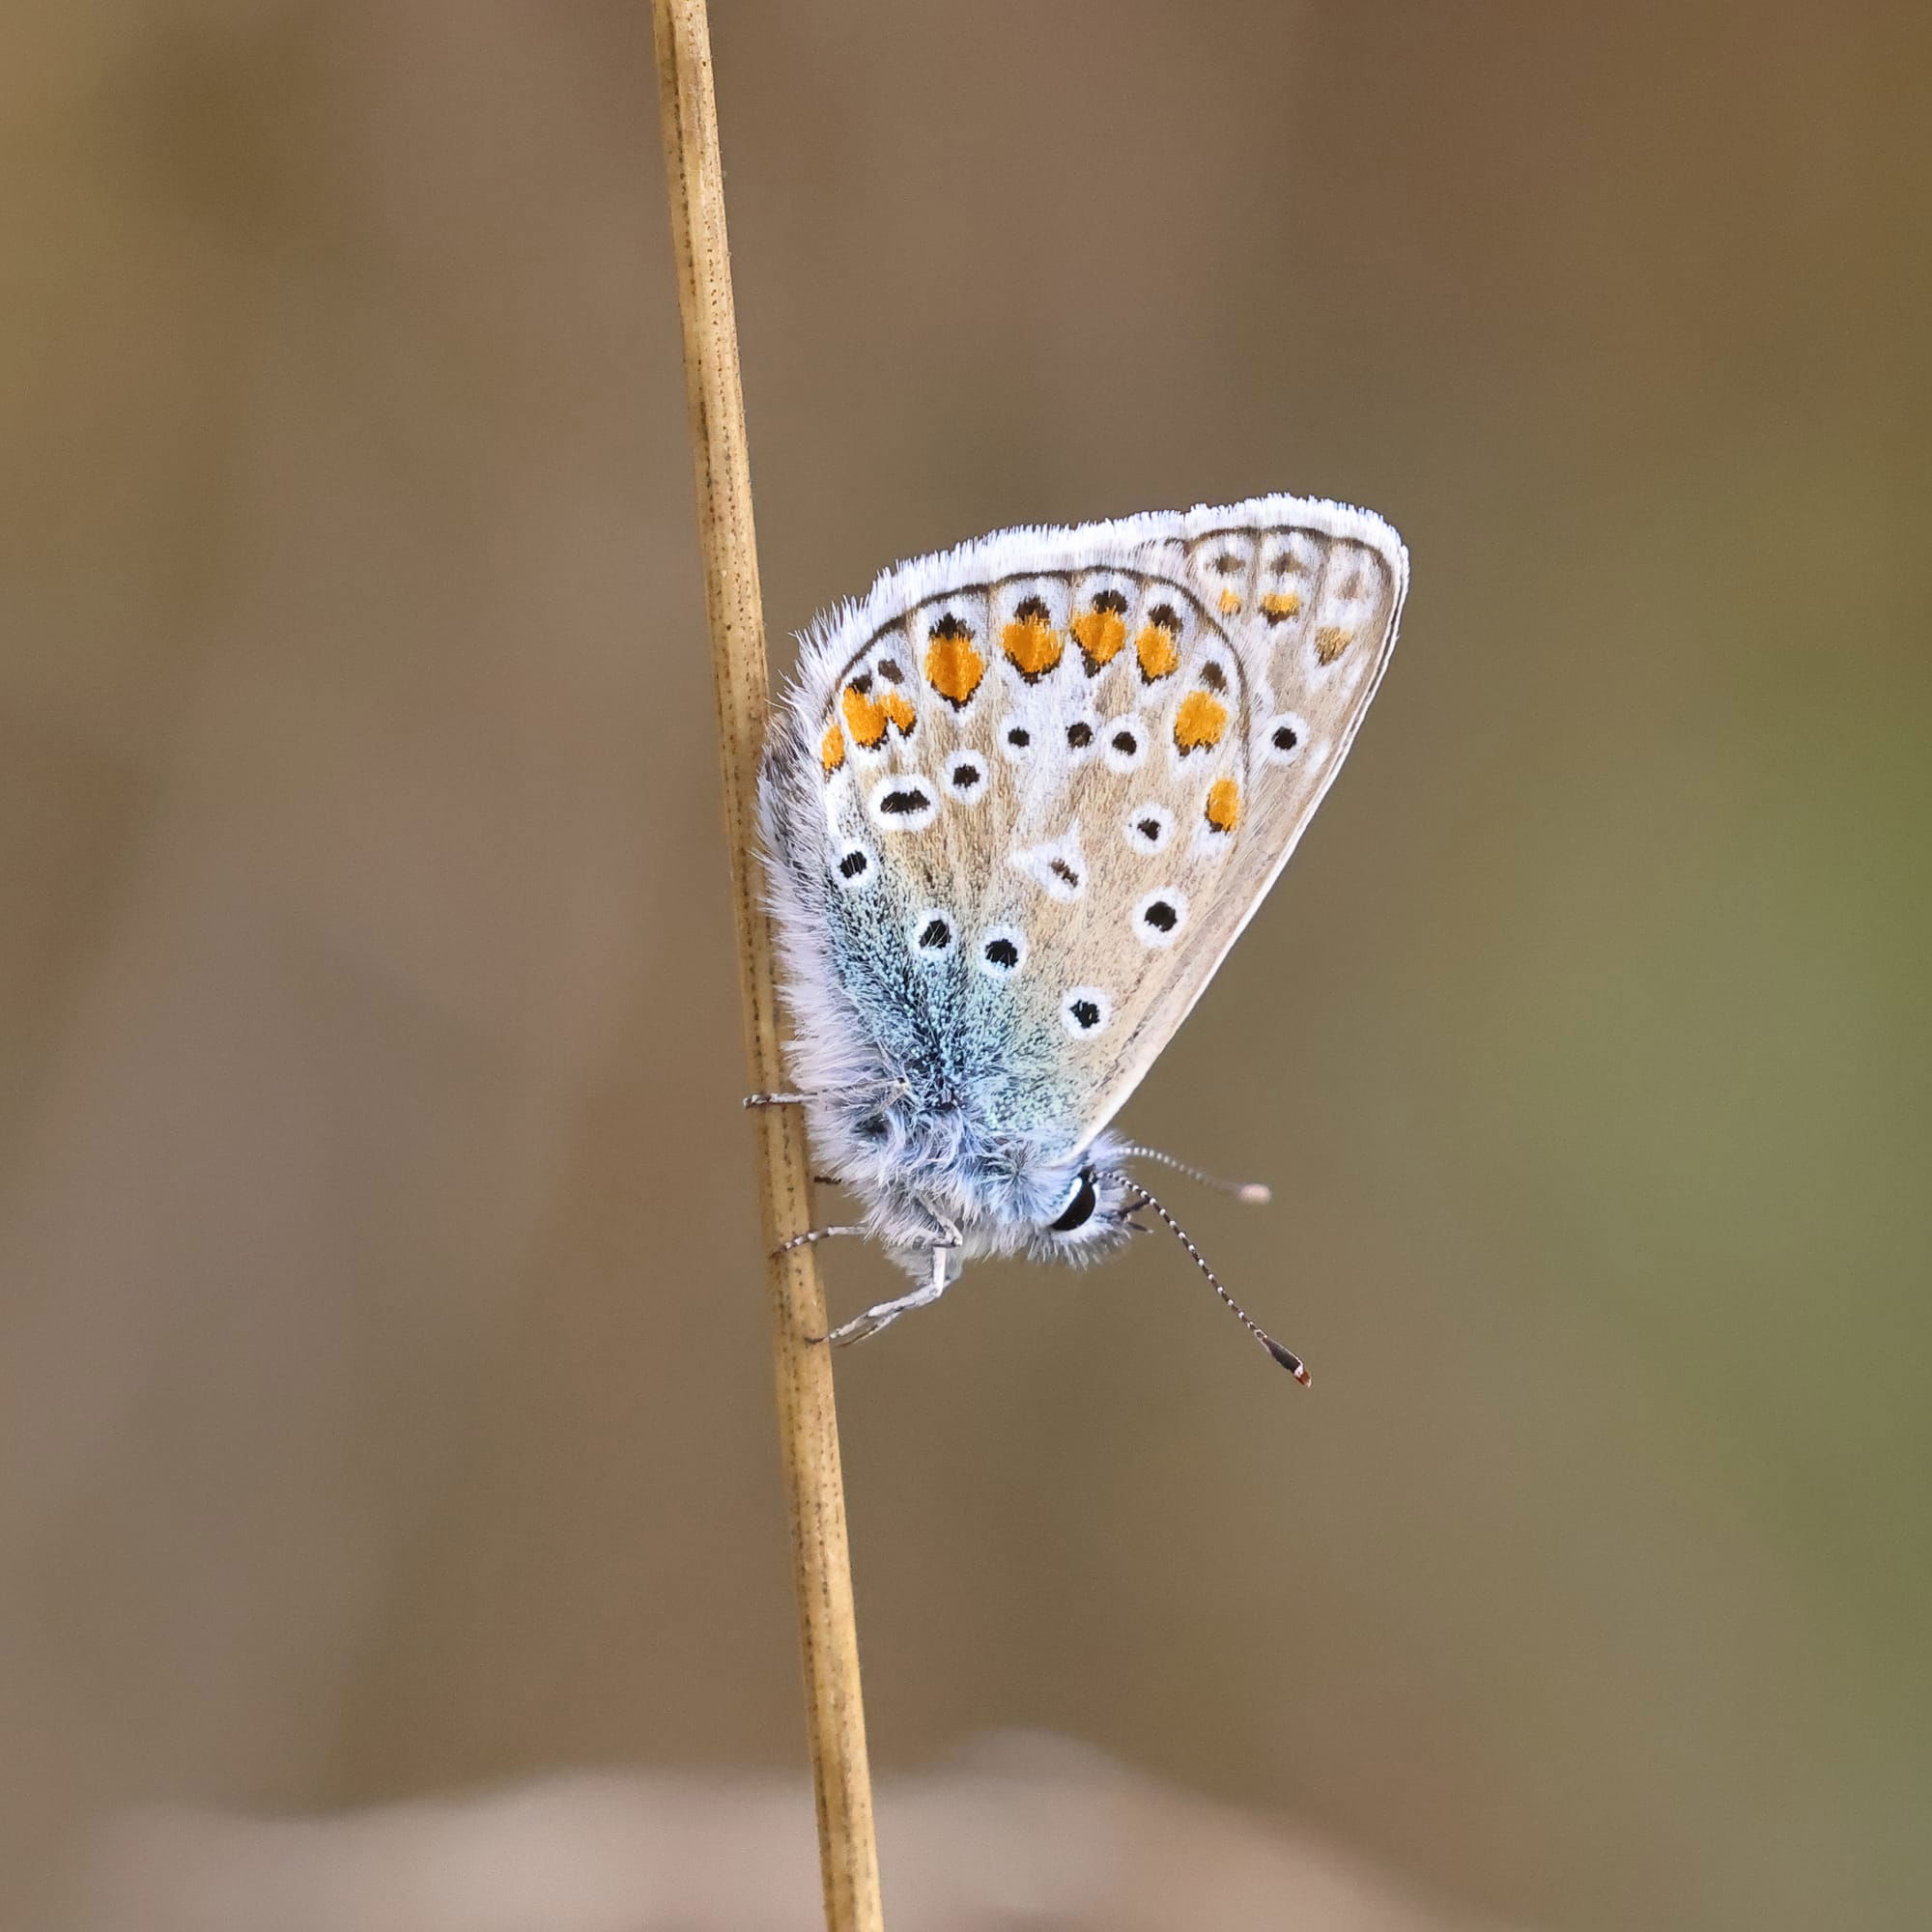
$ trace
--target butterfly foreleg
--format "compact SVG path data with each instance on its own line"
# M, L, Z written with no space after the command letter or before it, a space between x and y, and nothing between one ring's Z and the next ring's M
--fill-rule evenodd
M959 1230L949 1223L942 1223L943 1232L928 1249L930 1271L926 1280L904 1295L877 1304L832 1331L826 1339L835 1346L844 1346L872 1336L911 1310L930 1305L942 1296L953 1277L951 1271L952 1258L961 1244Z

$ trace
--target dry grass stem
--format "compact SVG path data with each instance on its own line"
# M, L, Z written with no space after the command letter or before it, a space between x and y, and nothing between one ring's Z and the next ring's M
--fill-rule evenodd
M753 852L756 762L767 712L768 680L706 14L703 0L653 0L664 143L682 318L700 537L718 700L724 785L751 1084L761 1092L784 1087L770 939ZM811 1249L802 1248L771 1264L771 1304L783 1472L790 1513L827 1920L833 1932L878 1932L882 1918L830 1351L806 1338L826 1333L824 1306ZM764 1237L768 1252L810 1225L810 1177L798 1109L772 1106L753 1111Z

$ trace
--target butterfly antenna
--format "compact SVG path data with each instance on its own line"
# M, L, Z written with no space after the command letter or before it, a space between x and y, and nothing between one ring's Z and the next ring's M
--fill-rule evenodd
M1139 1204L1151 1208L1179 1240L1224 1303L1269 1354L1304 1386L1310 1385L1310 1374L1300 1357L1273 1339L1246 1312L1224 1286L1178 1221L1143 1184L1127 1175L1116 1173L1103 1177L1122 1183L1140 1197Z
M1232 1181L1209 1174L1160 1151L1141 1145L1132 1145L1120 1150L1123 1155L1156 1162L1181 1174L1203 1185L1227 1194L1251 1205L1266 1205L1271 1199L1271 1189L1264 1183Z

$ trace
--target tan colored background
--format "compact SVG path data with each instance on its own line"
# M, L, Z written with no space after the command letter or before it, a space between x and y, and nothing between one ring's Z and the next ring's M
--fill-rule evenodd
M1185 1203L1216 1265L1317 1371L1302 1398L1250 1350L1166 1243L1086 1277L993 1268L839 1367L875 1756L913 1769L999 1724L1065 1731L1205 1797L1312 1830L1462 1908L1561 1927L1915 1927L1932 1912L1927 960L1932 34L1914 6L715 4L768 613L779 636L896 556L1017 520L1069 520L1289 488L1372 502L1404 527L1415 561L1405 645L1353 761L1292 871L1126 1120L1164 1146L1278 1183L1272 1212ZM708 692L645 7L138 1L10 9L0 50L0 1906L25 1923L99 1818L146 1800L307 1812L600 1764L792 1768L802 1744L757 1276ZM829 1263L839 1308L881 1292L875 1259Z

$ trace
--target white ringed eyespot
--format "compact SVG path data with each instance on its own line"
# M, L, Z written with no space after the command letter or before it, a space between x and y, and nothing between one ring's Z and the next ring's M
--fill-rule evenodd
M944 788L950 797L962 804L973 805L985 796L988 786L983 761L978 753L968 752L954 754L948 760L943 780Z
M1163 849L1173 836L1176 823L1172 810L1156 802L1149 801L1130 810L1122 824L1122 837L1131 848L1142 853L1155 853Z
M1094 755L1102 728L1096 719L1091 716L1077 716L1064 725L1064 739L1068 763L1079 764Z
M1302 755L1308 737L1308 724L1297 714L1286 711L1269 720L1259 736L1264 759L1273 766L1293 763Z
M1112 1015L1112 1001L1103 989L1091 986L1081 986L1070 989L1063 998L1060 1007L1062 1020L1068 1034L1075 1037L1087 1037L1104 1030Z
M868 794L867 809L873 822L885 831L920 831L932 822L938 811L936 787L923 775L914 773L890 775L875 781Z
M1005 980L1016 974L1024 963L1028 949L1024 933L1016 926L1003 924L988 928L979 944L977 957L980 970L997 980Z
M942 908L930 907L915 915L908 924L908 936L915 957L930 963L949 955L954 948L956 933L952 917Z
M862 841L853 840L844 843L834 863L834 874L841 890L851 892L869 885L877 873L877 854Z
M1145 756L1149 734L1145 725L1129 716L1116 719L1102 727L1102 756L1109 769L1118 773L1125 773L1137 767Z
M1172 887L1161 887L1144 895L1135 905L1131 918L1132 930L1142 944L1151 949L1163 949L1172 945L1184 927L1189 910L1186 895Z

